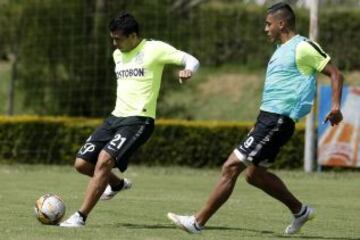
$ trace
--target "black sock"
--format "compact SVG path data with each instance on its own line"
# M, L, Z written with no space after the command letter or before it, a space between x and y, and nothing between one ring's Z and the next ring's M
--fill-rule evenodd
M297 214L294 214L295 218L298 218L304 216L307 212L307 206L306 205L302 205L301 209L300 210Z
M120 191L124 186L124 181L122 178L121 181L118 185L112 186L111 187L112 191Z
M79 211L77 211L80 216L82 217L84 222L86 221L87 217L86 215Z

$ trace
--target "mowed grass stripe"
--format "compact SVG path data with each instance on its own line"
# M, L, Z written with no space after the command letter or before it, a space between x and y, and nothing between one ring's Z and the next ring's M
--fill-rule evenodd
M0 180L2 184L0 194L0 239L25 239L29 240L56 239L125 239L129 240L202 239L284 239L282 232L291 219L288 211L285 207L262 192L250 186L240 177L233 194L230 199L209 222L206 230L200 235L191 235L177 229L167 220L166 214L169 210L178 213L192 213L201 207L218 178L220 169L195 169L175 167L153 167L131 166L125 175L134 181L134 189L121 193L111 201L100 202L90 216L85 229L62 229L57 227L40 225L33 215L34 201L44 193L56 193L64 199L67 209L66 216L71 215L80 206L88 178L77 174L70 166L22 165L0 165ZM360 208L360 173L356 172L309 174L298 171L275 171L301 200L313 205L317 210L316 219L304 227L303 232L290 239L341 239L360 240L359 216Z

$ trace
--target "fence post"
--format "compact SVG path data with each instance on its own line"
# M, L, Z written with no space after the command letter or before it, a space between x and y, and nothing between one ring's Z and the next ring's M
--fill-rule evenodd
M306 118L305 142L304 155L304 172L312 172L314 169L316 145L315 138L316 134L315 133L315 107L313 107L311 112ZM318 37L318 18L319 0L311 0L310 3L310 21L309 38L312 40L317 41ZM316 99L313 100L316 101Z

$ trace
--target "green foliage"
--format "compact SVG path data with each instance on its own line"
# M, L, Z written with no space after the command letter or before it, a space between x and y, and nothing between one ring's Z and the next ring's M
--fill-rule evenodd
M114 106L116 80L113 72L112 51L107 25L111 18L122 10L127 10L134 14L140 23L143 37L164 40L178 48L191 53L200 59L202 66L219 66L227 64L241 65L251 69L264 69L274 47L268 41L264 32L265 8L252 5L245 5L237 1L229 1L225 3L210 1L191 7L176 7L174 1L159 0L155 1L135 0L109 0L105 1L93 0L86 1L80 0L65 1L57 0L48 1L40 0L30 0L26 1L10 1L0 7L0 51L12 51L16 56L18 76L17 87L24 92L24 104L29 111L44 115L101 116L108 114ZM359 9L336 9L320 11L320 42L325 51L329 52L334 62L348 70L360 68L357 57L360 52L359 37L360 18ZM309 17L308 11L304 9L296 9L298 33L305 35L308 33ZM161 95L171 93L177 81L172 67L165 72ZM186 114L183 107L179 106L170 109L167 103L160 100L158 116L176 116L178 112Z
M213 167L222 165L234 148L246 135L252 127L252 123L196 122L173 120L158 120L155 131L149 142L142 146L136 154L132 157L131 162L136 164L155 165L180 165L196 167ZM20 117L18 118L6 118L0 119L0 137L4 140L0 147L0 159L5 162L71 164L77 151L91 133L100 122L99 120L93 120L66 118ZM283 148L276 161L275 168L299 168L302 164L304 129L300 127L290 142Z
M58 0L44 1L33 0L31 4L27 4L22 17L28 20L23 33L20 52L20 87L26 91L26 105L35 109L38 114L44 114L89 115L101 115L109 112L113 106L115 80L106 74L112 69L111 54L107 49L111 49L107 30L104 26L102 17L92 18L98 13L100 17L102 12L96 12L95 1L62 1Z
M21 17L24 4L22 4L17 0L15 0L10 3L12 4L6 3L0 3L0 59L8 60L9 54L13 54L17 51L18 45L17 45L21 32Z
M360 41L360 8L354 8L352 9L335 9L322 12L319 19L320 23L320 42L325 50L331 55L334 62L342 69L348 69L352 70L356 69L360 69L360 63L358 59L360 52L360 45L358 44Z

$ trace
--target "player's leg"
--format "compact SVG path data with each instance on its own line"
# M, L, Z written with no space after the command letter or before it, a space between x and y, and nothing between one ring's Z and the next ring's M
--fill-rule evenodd
M247 156L253 149L254 145L253 143L257 135L253 128L248 135L245 141L242 142L239 147L235 149L224 164L222 169L222 173L220 178L213 191L210 195L205 205L193 216L185 216L179 215L172 213L168 213L168 218L178 226L184 230L191 233L199 233L204 225L215 212L224 204L231 194L232 192L238 176L251 162L248 161Z
M113 173L111 173L109 180L109 182L100 198L100 200L108 200L112 199L115 195L122 191L127 190L132 188L132 182L130 179L126 178L119 178Z
M77 154L74 166L77 171L85 175L92 177L94 172L95 166L100 152L110 140L112 140L116 131L114 126L120 118L110 116L109 118L105 119L103 123L95 130L87 140L85 144L81 147ZM109 179L109 184L105 191L103 199L108 199L109 193L118 192L122 190L130 189L132 185L131 181L129 179L121 178L112 172L111 171Z
M93 175L90 179L86 190L84 199L80 209L66 220L59 225L62 227L84 227L87 216L96 204L98 201L101 195L104 191L108 183L112 168L115 166L115 161L113 157L108 153L106 151L102 150L99 155L98 160L96 163Z
M246 168L246 165L240 161L236 155L232 153L227 160L223 165L221 175L218 181L204 206L193 216L185 216L177 215L173 213L168 213L168 218L184 230L191 233L199 233L206 223L215 213L228 199L232 193L238 177L241 172Z
M274 174L269 172L266 168L260 167L252 166L248 168L246 175L246 179L248 183L262 190L288 207L291 212L292 212L294 217L292 222L285 230L285 234L293 234L299 231L304 224L309 220L311 220L314 216L315 211L312 207L302 204L288 189L283 181L278 177Z
M112 172L111 171L109 178L109 184L108 186L104 192L108 192L104 195L107 196L110 194L110 191L114 192L115 191L119 192L119 191L123 190L130 189L132 185L132 183L129 179L123 178L118 177L117 175ZM81 158L76 158L74 166L77 171L82 174L92 177L94 173L95 166L96 165L92 163Z
M252 150L246 153L247 159L251 164L248 168L246 174L246 179L248 183L262 190L288 207L290 211L294 214L295 219L294 224L291 224L290 230L286 230L286 233L294 233L298 231L306 221L312 218L314 210L310 207L303 204L290 192L283 181L274 174L269 172L267 169L275 159L281 147L289 141L294 131L295 124L291 119L280 115L263 112L259 115L257 123L254 130L243 144L239 146L239 150L241 153L241 148L247 148Z
M128 125L116 125L114 124L111 126L117 130L112 139L108 142L100 153L94 169L94 173L89 182L82 205L77 213L73 214L68 220L59 225L65 227L77 227L85 224L86 219L88 215L94 207L100 198L109 182L109 179L111 175L111 171L113 167L117 166L122 172L126 170L128 158L149 138L154 128L154 120L147 118L138 118L145 121L140 124Z
M109 142L109 144L104 148L113 155L116 160L116 165L122 173L127 169L128 160L133 153L144 143L148 140L152 133L154 129L154 123L153 119L149 118L139 117L133 117L133 121L136 121L136 124L132 125L125 126L118 129L113 140ZM116 194L122 190L129 189L132 185L131 181L125 178L121 183L117 185L113 185L112 182L107 186L102 196L101 195L101 200L108 200L113 198Z
M114 116L106 119L102 125L91 135L79 151L77 155L77 160L75 164L75 167L87 175L91 176L85 195L83 203L79 211L75 213L59 225L63 227L81 227L85 225L87 215L95 205L109 182L111 175L111 170L115 165L115 161L114 157L102 149L106 146L107 142L113 141L114 133L112 126L116 119ZM85 163L86 162L94 164L93 173L91 175L92 169L91 165Z
M261 165L262 167L269 166L274 159L280 147L288 141L293 133L294 129L294 123L291 119L275 114L261 112L258 117L255 127L251 130L247 137L234 151L236 158L233 153L233 158L241 162L240 172L247 166L256 166ZM287 189L284 183L274 175L267 172L260 171L254 171L255 167L252 167L247 176L247 180L251 183L259 187L263 187L270 195L278 198L294 211L299 208L299 202ZM198 213L194 216L181 216L170 213L169 218L179 226L185 230L192 233L200 232L202 223L206 222L209 216L217 211L216 204L211 204L212 200L211 196L209 199L210 206L214 206L214 211L212 211L206 206ZM293 223L287 228L286 233L294 233L299 230L304 223L310 218L313 212L312 208L302 205L300 212L296 213ZM219 198L219 206L227 200L226 191L224 192L223 199ZM218 185L221 186L221 179ZM261 167L261 170L266 169ZM213 193L214 197L217 195Z
M167 216L169 219L182 229L190 233L200 233L202 229L206 223L210 218L227 200L231 194L235 185L237 179L240 173L247 167L248 163L246 157L251 150L248 146L248 142L252 142L252 136L250 135L253 131L251 130L249 134L247 139L251 140L246 140L245 148L241 147L240 146L240 150L236 148L233 153L229 156L227 160L223 165L220 179L219 180L214 189L210 195L206 203L195 215L191 216L178 215L170 212Z
M106 119L105 119L103 123L98 127L95 130L88 138L83 146L82 146L77 153L74 165L74 168L80 173L91 177L93 176L96 163L97 163L100 152L104 147L113 137L115 133L112 128L112 124L116 118L112 116Z
M223 165L220 178L215 186L206 203L200 211L195 214L195 219L199 225L204 226L209 219L228 199L232 193L237 180L239 175L246 167L243 163L239 161L239 160L233 152L227 160Z
M248 183L261 189L268 194L283 203L289 208L291 212L296 213L300 210L301 204L287 188L283 182L275 175L267 171L267 169L273 162L280 149L291 137L294 131L295 124L291 119L280 115L265 112L261 112L258 118L255 126L252 132L248 136L246 140L238 147L237 152L245 156L249 165L245 177Z
M288 207L290 211L294 214L298 213L302 206L301 202L290 192L282 180L274 174L268 171L266 168L258 166L249 166L246 172L245 178L248 183L262 190L269 195L278 200Z
M113 157L109 153L104 150L102 150L99 155L98 160L95 166L94 173L88 184L85 195L83 203L79 210L79 212L87 216L96 204L100 197L104 191L109 181L110 176L112 168L115 166L115 161Z
M95 164L93 163L91 163L81 158L76 158L75 160L74 167L76 170L78 172L84 175L86 175L90 177L92 177L94 172L95 166Z

